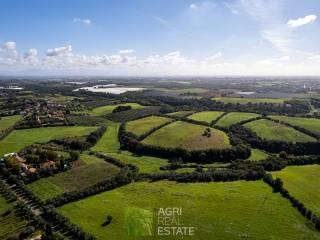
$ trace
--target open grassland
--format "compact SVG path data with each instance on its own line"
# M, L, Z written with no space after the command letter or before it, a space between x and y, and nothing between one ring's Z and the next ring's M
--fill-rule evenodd
M13 115L15 116L0 117L0 133L5 130L9 128L10 127L14 126L18 121L22 119L22 116L18 115Z
M87 135L93 131L97 129L97 127L67 126L63 126L61 127L53 127L37 128L18 130L13 130L10 134L0 141L0 156L6 153L17 152L21 150L26 147L35 143L45 143L50 141L56 139L74 136L80 136Z
M0 194L0 239L6 239L11 235L15 233L20 233L27 225L27 221L24 220L18 217L12 212L8 214L4 214L7 210L13 209L13 205L6 202L6 201Z
M311 228L302 215L284 198L278 193L273 193L271 188L261 181L251 182L239 181L235 182L178 184L173 182L161 181L153 183L138 182L93 196L79 201L62 206L59 210L74 223L84 228L84 230L90 232L98 239L142 239L141 236L134 236L135 232L148 234L148 230L152 230L152 218L157 223L157 215L152 216L156 208L182 207L182 215L180 219L184 226L191 226L196 227L195 234L191 239L205 240L214 238L227 240L242 239L286 239L295 240L320 239L320 234ZM106 219L107 215L111 215L113 219L111 224L106 227L100 226ZM182 239L171 235L165 239ZM154 235L151 239L164 239ZM135 228L131 229L133 224Z
M219 117L224 113L220 111L204 111L202 112L195 113L187 117L187 118L192 119L198 121L200 121L210 123Z
M247 120L255 118L261 115L254 113L235 112L230 112L222 117L216 124L217 126L224 127L228 127L234 124Z
M282 179L284 183L284 188L288 190L290 194L303 203L306 207L310 209L319 216L320 214L320 180L319 182L320 176L320 165L306 165L304 166L290 166L278 172L272 173L273 177Z
M227 97L223 98L214 98L211 100L219 101L225 103L231 103L235 104L240 103L238 104L256 103L267 103L282 104L287 99L278 99L280 98L275 99L271 98L230 98Z
M194 113L194 111L180 111L176 112L169 113L166 115L180 117L184 117L190 114Z
M257 134L258 136L267 140L274 140L290 142L312 142L316 141L316 139L292 128L279 123L276 123L272 121L264 119L263 119L255 121L251 122L250 122L244 125L244 126L249 128Z
M148 117L147 117L131 121L126 124L126 131L130 132L136 135L136 136L140 136L156 127L160 126L168 122L172 121L171 119L159 116L150 116Z
M115 166L97 157L85 154L80 155L80 160L69 170L55 175L47 178L43 178L26 186L30 189L42 200L46 200L54 197L65 192L79 190L83 189L112 176L119 172L119 169Z
M230 147L229 137L223 132L214 128L210 128L211 133L211 137L203 136L203 134L207 127L203 126L180 121L176 121L156 131L143 140L142 142L146 144L174 148L179 147L191 150L215 148L218 149L226 148Z
M256 161L260 161L266 159L269 155L263 151L258 149L251 149L251 155L249 159L247 160Z
M320 119L310 118L293 117L283 116L270 116L270 118L277 120L278 120L291 124L291 125L301 127L313 132L320 134Z
M115 158L128 164L133 164L139 167L140 172L144 173L153 172L160 172L160 167L168 164L168 161L165 159L147 156L136 155L132 153L125 151L119 151L120 145L118 138L118 132L120 124L116 123L110 122L107 127L106 131L102 137L95 146L90 150L99 152L104 153Z
M113 112L112 111L117 107L120 106L131 106L133 110L134 109L140 109L146 107L136 103L124 103L122 104L108 105L95 108L88 112L90 114L88 115L100 116L108 114Z

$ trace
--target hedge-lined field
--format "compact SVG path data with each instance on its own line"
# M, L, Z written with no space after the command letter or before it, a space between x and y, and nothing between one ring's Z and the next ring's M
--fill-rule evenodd
M247 120L255 118L261 116L258 114L254 113L236 112L230 112L222 117L215 125L222 127L228 127L234 124Z
M249 159L247 160L256 161L260 161L266 159L269 155L265 152L261 150L257 149L251 149L251 155Z
M150 116L148 117L147 117L131 121L126 124L126 131L130 132L136 135L136 136L140 136L156 127L160 126L168 122L172 121L171 119L159 116Z
M135 155L135 154L125 151L119 151L120 145L118 138L118 132L120 124L118 123L114 123L110 122L107 127L106 131L102 137L95 146L91 148L91 150L107 154L108 155L120 160L128 164L133 164L139 167L140 172L144 173L151 172L159 172L160 170L159 168L168 164L168 160L160 158L155 157Z
M235 104L239 103L240 104L257 103L269 103L280 104L284 103L285 99L281 99L265 98L234 98L224 97L222 98L214 98L211 100L219 101L225 103L231 103Z
M202 112L198 112L191 115L186 118L188 118L193 120L205 122L210 123L215 120L223 114L225 112L217 111L204 111Z
M115 166L97 157L85 154L81 154L80 159L73 165L76 165L69 170L50 177L43 178L26 186L33 191L40 199L45 200L52 198L65 192L79 190L83 189L112 176L119 172L119 169Z
M289 193L305 205L309 209L319 216L320 214L320 180L319 182L320 176L320 165L306 165L304 166L290 166L286 168L281 171L272 173L273 177L282 179L284 183L284 188L289 191Z
M277 120L278 120L291 124L291 125L301 127L313 132L320 134L320 119L310 118L293 117L283 116L270 116L270 118Z
M189 150L204 149L214 148L217 149L227 148L231 146L227 134L219 130L210 127L211 137L203 136L203 133L206 131L207 127L203 126L180 121L176 121L154 132L142 141L143 143L157 146L174 148L179 147L184 148Z
M195 112L192 111L180 111L176 112L169 113L166 115L180 117L184 117Z
M9 128L10 127L14 126L14 124L18 122L18 121L22 119L22 116L20 115L13 115L15 116L0 117L0 133L5 130Z
M316 139L285 125L268 120L264 119L261 119L256 121L250 122L244 125L244 126L249 128L257 134L258 136L267 140L274 140L290 142L314 142L317 140Z
M70 126L63 126L59 127L53 127L37 128L18 130L13 130L10 134L0 141L0 156L6 153L14 152L18 152L24 148L35 143L45 143L55 139L59 139L67 137L88 135L89 134L97 129L97 127Z
M141 239L141 237L135 237L133 232L147 233L152 230L152 224L153 212L155 208L182 207L182 214L180 218L184 225L197 227L194 238L199 240L216 239L224 239L229 240L246 238L253 239L288 239L292 240L311 239L320 239L320 234L311 228L304 217L285 199L278 193L273 193L271 188L261 181L249 182L242 181L219 183L202 183L180 184L165 181L153 182L155 183L137 182L72 203L63 206L58 210L73 222L94 235L98 239L128 239L129 234L131 239ZM101 226L109 214L113 217L111 224L105 227ZM177 239L172 236L166 239ZM161 239L159 236L151 239Z
M121 106L131 106L133 110L134 109L140 109L145 107L137 103L124 103L122 104L108 105L95 108L88 112L90 115L99 116L105 115L111 113L116 107Z

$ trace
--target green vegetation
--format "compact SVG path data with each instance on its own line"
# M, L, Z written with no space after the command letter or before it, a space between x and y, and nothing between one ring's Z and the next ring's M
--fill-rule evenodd
M125 151L119 151L120 145L118 138L118 132L120 124L116 123L110 122L105 133L95 146L91 148L91 150L103 153L122 161L128 164L133 164L139 167L140 172L144 173L151 172L160 172L160 167L168 164L168 160L154 157L136 155L132 153Z
M197 240L205 240L214 238L230 240L243 238L256 239L288 239L292 240L309 239L320 239L320 234L311 228L303 216L285 199L278 193L273 193L269 186L260 181L252 182L239 181L235 182L178 184L173 182L160 181L155 183L138 182L93 196L79 201L62 206L59 211L67 217L74 223L79 225L99 239L127 239L131 229L128 219L133 218L138 214L132 214L132 208L137 212L143 212L143 219L138 219L143 222L153 222L148 218L155 212L154 208L182 207L181 221L186 225L196 227L195 235ZM106 228L100 226L110 214L113 218L112 223ZM141 239L141 237L130 236L130 239ZM162 239L160 236L152 239ZM170 236L168 239L177 239Z
M145 107L137 103L122 103L124 104L108 105L104 106L95 108L90 111L89 112L90 115L100 116L108 114L113 112L112 111L117 107L120 106L131 106L133 110L134 109L141 109Z
M205 111L201 112L195 113L187 117L187 118L192 119L197 121L201 121L205 122L210 123L216 119L224 113L220 111Z
M22 119L22 116L20 115L13 115L15 116L1 117L0 118L0 133L5 130L9 128L10 127L14 126L18 121Z
M251 149L251 155L249 159L247 160L256 161L260 161L266 159L269 155L263 151L258 149Z
M19 233L26 227L28 223L24 220L16 216L13 212L13 211L7 214L3 214L8 211L13 210L13 205L6 202L6 201L0 194L0 239L5 239L9 236L15 233Z
M141 142L151 145L155 145L165 147L170 147L174 148L179 147L191 150L199 149L203 149L214 148L218 149L230 147L229 137L223 132L219 130L213 128L209 128L211 135L210 137L203 135L207 128L208 127L203 126L180 121L176 121L158 130L150 135Z
M137 136L140 136L156 127L160 126L166 123L171 121L171 119L163 117L157 116L150 116L148 117L147 117L131 121L126 124L126 131L131 132Z
M269 140L276 140L290 142L312 142L316 141L316 139L285 125L268 120L264 119L261 119L256 121L250 122L244 125L244 126L249 128L255 132L260 137Z
M217 126L224 127L228 127L232 125L240 122L243 121L255 118L261 115L254 113L236 112L232 112L223 116L216 124Z
M313 132L315 132L318 134L320 134L320 119L310 118L293 117L283 116L270 116L270 118L277 120L278 120L291 124L291 125L301 127Z
M64 126L60 127L53 127L37 128L18 130L13 130L10 134L0 141L0 156L6 153L14 152L18 152L24 148L35 143L45 143L50 141L56 139L74 136L80 136L87 135L97 129L96 127L68 126Z
M290 194L301 202L309 209L319 216L320 214L320 204L319 206L320 198L320 180L319 182L320 174L320 165L306 165L304 166L290 166L278 172L272 173L273 177L282 179L284 183L284 188L288 190Z
M204 93L209 91L208 89L200 88L176 88L172 87L174 88L153 88L153 90L163 91L163 92L179 94L199 94Z
M211 100L219 101L225 103L231 103L235 104L237 103L241 104L254 103L267 103L282 104L287 99L282 99L276 98L278 99L270 98L259 98L261 99L255 98L232 98L226 97L224 98L214 98Z
M184 117L195 112L192 111L180 111L176 112L169 113L166 115L180 117Z
M52 198L61 194L64 192L79 190L83 189L103 180L110 177L118 172L118 168L97 157L85 154L81 154L80 159L77 163L75 163L71 170L57 174L53 176L41 179L26 186L33 191L40 199L45 200Z

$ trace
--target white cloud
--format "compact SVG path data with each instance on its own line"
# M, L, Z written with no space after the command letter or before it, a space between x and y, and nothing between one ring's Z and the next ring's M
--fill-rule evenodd
M3 49L10 50L12 50L16 49L16 42L12 41L7 41L9 42L5 42L3 45Z
M239 10L238 10L236 5L226 2L222 3L226 6L225 7L229 9L232 14L238 15L240 13Z
M72 46L70 45L63 47L52 48L54 49L48 49L46 55L47 56L51 57L64 55L72 52Z
M193 3L194 4L190 4L189 7L189 8L194 9L198 8L197 7L197 5Z
M91 25L92 23L93 22L89 19L74 18L73 21L73 22L77 23L81 23L85 25Z
M25 52L23 60L24 62L25 63L33 65L37 64L39 60L38 59L38 53L37 49L33 48L30 49L26 52Z
M302 26L308 24L315 22L315 21L317 18L317 16L312 14L313 15L308 15L304 17L296 19L290 19L287 23L290 27L294 28Z
M122 49L124 50L120 50L119 53L122 54L131 54L135 52L135 50L133 49Z
M282 65L282 64L287 62L291 60L290 56L280 56L282 57L274 58L270 58L261 60L257 62L257 64L268 65Z
M217 52L217 53L207 58L206 57L206 61L214 61L222 57L222 53L221 52Z

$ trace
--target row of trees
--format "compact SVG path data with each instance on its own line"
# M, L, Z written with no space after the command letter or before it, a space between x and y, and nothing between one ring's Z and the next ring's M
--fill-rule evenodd
M181 157L184 162L210 163L217 162L229 162L236 159L246 159L250 156L251 152L249 147L245 145L241 144L230 148L222 149L215 149L197 150L189 151L185 149L179 148L169 148L144 144L138 141L133 134L125 132L125 125L121 124L119 131L119 140L121 144L121 148L126 149L130 151L145 155L149 155L162 157L167 158L177 158Z
M278 179L273 179L271 174L267 174L264 178L263 180L272 187L274 192L278 192L284 197L290 201L293 207L294 207L306 218L312 222L317 230L320 231L320 217L318 216L309 209L302 203L297 199L290 194L283 186L283 182L281 179L277 178Z

